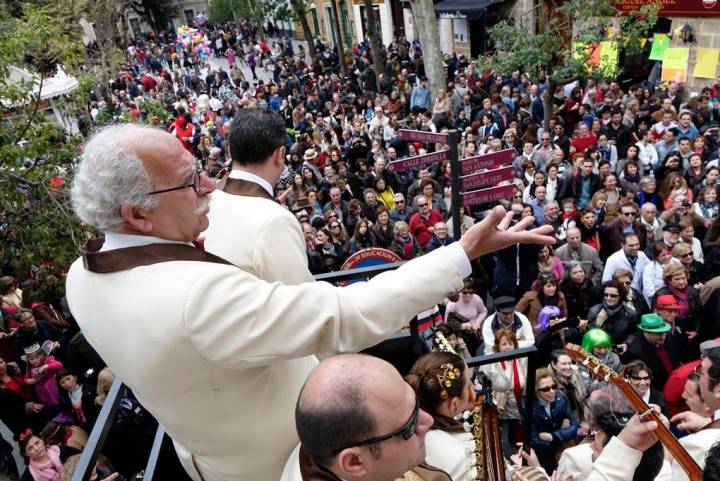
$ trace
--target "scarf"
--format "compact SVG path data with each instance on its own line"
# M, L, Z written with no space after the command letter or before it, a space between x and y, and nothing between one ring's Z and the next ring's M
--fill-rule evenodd
M625 180L630 183L635 184L639 183L640 179L640 174L632 175L625 174L624 177Z
M62 475L64 471L63 465L60 459L60 449L56 446L47 447L47 452L48 462L41 464L30 460L29 469L35 481L60 481Z
M396 239L401 245L403 252L403 256L406 260L410 260L414 258L414 245L412 237L409 233L404 236L397 235Z
M521 383L521 376L522 371L518 367L518 363L517 359L512 359L512 365L513 393L515 397L517 407L521 405L522 391L522 384L524 384L524 378ZM506 362L501 360L501 366L503 370L507 371Z
M717 201L714 201L710 203L698 203L701 210L702 214L705 219L713 219L718 216L719 206Z
M605 299L603 299L602 304L602 308L606 313L608 317L607 316L606 322L609 320L622 309L623 305L624 304L620 303L617 306L613 307L609 307Z
M676 298L677 302L681 305L681 309L677 313L677 319L683 319L688 315L689 311L689 299L688 290L687 286L684 291L681 291L676 289L670 285L668 285L667 288L670 293Z

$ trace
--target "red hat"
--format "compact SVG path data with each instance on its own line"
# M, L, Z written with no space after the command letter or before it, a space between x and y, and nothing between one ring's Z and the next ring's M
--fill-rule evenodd
M674 296L669 294L658 296L655 306L655 310L659 310L678 311L682 309L682 305L678 304Z

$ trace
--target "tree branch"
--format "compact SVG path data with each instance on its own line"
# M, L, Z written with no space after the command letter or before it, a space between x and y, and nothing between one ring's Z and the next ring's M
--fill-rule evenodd
M21 132L14 141L13 144L17 144L24 137L31 125L34 120L36 115L39 108L41 97L42 88L44 80L44 76L40 74L40 81L38 89L37 98L35 99L35 103L32 114L30 116L26 124L21 131Z

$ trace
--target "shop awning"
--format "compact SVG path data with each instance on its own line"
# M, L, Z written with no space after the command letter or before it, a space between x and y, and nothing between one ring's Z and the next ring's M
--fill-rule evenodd
M442 0L434 5L434 9L437 14L442 14L454 16L464 16L468 19L472 20L481 18L486 12L488 6L496 3L500 3L505 0Z

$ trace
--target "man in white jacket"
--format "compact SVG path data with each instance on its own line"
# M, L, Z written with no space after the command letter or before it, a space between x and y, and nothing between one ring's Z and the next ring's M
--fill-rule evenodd
M192 241L208 227L209 195L216 186L204 173L197 172L195 160L176 138L162 131L129 123L100 130L86 143L74 180L71 200L79 218L105 233L105 239L94 242L69 269L66 288L69 306L88 341L172 437L182 464L194 480L214 481L229 480L276 481L297 439L291 427L294 400L313 364L305 361L311 354L356 351L375 344L401 328L416 314L462 286L462 279L471 273L470 260L497 249L524 242L552 243L546 229L526 230L533 219L529 218L511 227L512 216L499 207L458 241L365 282L338 289L326 283L306 283L294 286L266 282L226 260L193 247Z

